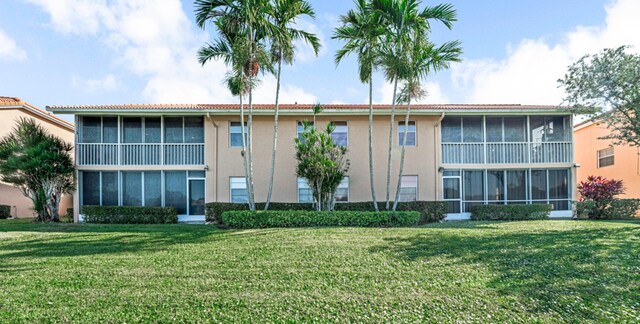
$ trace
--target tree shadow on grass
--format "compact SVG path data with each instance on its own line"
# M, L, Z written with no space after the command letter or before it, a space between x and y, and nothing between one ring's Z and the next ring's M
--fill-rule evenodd
M432 232L406 237L386 238L386 244L370 249L375 253L384 253L404 261L424 261L438 256L452 259L454 264L479 266L492 272L493 277L486 286L505 296L515 296L526 303L532 312L545 313L554 313L565 319L580 318L601 321L610 321L606 314L614 314L614 318L624 318L629 315L629 308L622 310L620 305L627 305L636 316L640 313L637 302L640 298L640 226L594 229L594 228L559 231L519 232L485 230L487 224L454 225L455 229L479 228L481 232L472 232L452 230L440 232L435 236Z

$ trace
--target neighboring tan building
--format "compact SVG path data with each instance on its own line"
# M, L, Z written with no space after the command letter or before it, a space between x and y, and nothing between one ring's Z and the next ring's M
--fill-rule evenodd
M238 106L231 104L180 105L176 104L137 104L139 105L55 106L47 107L50 112L76 115L76 162L79 173L78 193L74 202L76 212L83 205L123 205L176 206L182 221L203 221L205 202L247 201L243 165L240 153L242 139ZM449 203L449 219L469 219L471 206L476 204L549 203L554 205L553 217L570 217L575 183L572 137L572 116L563 109L552 106L496 105L414 105L411 112L401 200L443 200ZM337 125L333 140L347 146L352 167L337 192L337 201L370 201L368 154L368 105L325 105L324 110L317 118L318 127L332 121ZM312 105L287 104L281 106L273 202L306 202L312 199L305 181L296 177L293 140L301 130L300 121L312 119ZM267 193L273 131L273 105L254 105L254 160L256 201L264 201ZM374 111L374 152L375 184L378 200L384 200L386 175L390 106L376 105ZM404 109L398 109L394 125L392 183L393 195L396 187Z
M614 140L608 139L599 139L610 134L611 130L607 126L606 122L589 120L576 125L574 128L574 134L576 150L576 162L579 166L577 170L577 182L585 181L588 176L593 175L602 176L608 178L622 180L626 191L621 197L628 198L640 198L640 151L638 147L623 145L614 145Z
M10 133L16 125L16 121L20 118L30 118L34 119L50 133L59 137L70 143L74 143L74 126L71 124L55 116L25 102L18 98L12 97L4 97L0 96L0 139ZM6 183L0 182L0 204L12 206L12 217L25 218L35 216L32 207L32 203L30 199L24 196L20 190ZM72 207L72 198L70 195L62 198L60 209L60 214L65 214L68 207Z

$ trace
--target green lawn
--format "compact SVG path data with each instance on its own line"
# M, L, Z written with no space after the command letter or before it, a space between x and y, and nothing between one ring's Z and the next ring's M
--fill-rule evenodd
M437 224L419 228L376 229L354 228L281 229L225 231L202 225L163 225L153 226L45 224L6 220L0 222L0 322L58 322L219 321L348 321L363 322L450 321L640 322L640 222L544 221L492 223L472 222Z

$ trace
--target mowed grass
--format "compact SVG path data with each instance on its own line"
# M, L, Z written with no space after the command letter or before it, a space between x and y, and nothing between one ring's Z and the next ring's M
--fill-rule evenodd
M199 225L161 225L155 226L44 224L8 220L0 222L0 322L177 322L232 321L269 322L277 321L404 322L408 321L457 322L537 321L542 322L640 322L640 223L592 221L470 222L437 224L418 228L379 229L351 228L275 229L234 231Z

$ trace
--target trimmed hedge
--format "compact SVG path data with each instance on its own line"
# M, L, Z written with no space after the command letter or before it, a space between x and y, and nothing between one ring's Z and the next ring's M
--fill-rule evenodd
M633 219L638 217L638 210L640 210L640 199L614 199L606 203L603 213L597 213L598 207L595 201L589 200L575 203L577 218L604 219Z
M73 223L74 221L74 209L72 208L68 208L67 207L65 216L66 216L69 223Z
M312 211L291 210L293 211L227 211L221 214L223 223L231 228L247 229L252 228L295 227L339 226L367 227L392 227L413 226L417 225L421 217L419 212L411 211L381 212L343 211L322 212Z
M494 221L499 220L535 220L548 219L553 206L546 204L514 204L512 205L478 205L472 207L471 219L474 220Z
M446 203L441 201L417 201L413 202L398 202L397 211L417 211L421 213L419 224L423 224L442 221L446 217L447 207ZM241 211L248 210L247 204L241 203L214 202L206 204L206 215L207 221L216 224L224 224L220 216L227 211ZM294 210L311 211L315 210L313 204L309 203L288 203L272 202L270 204L269 211L290 211ZM373 202L348 202L346 203L336 203L335 207L335 211L374 211ZM385 211L385 202L378 202L379 210ZM263 210L265 203L256 203L257 210Z
M174 223L178 223L178 217L177 210L173 207L143 207L121 206L82 206L82 212L84 217L84 221L88 223L117 224L151 224Z
M7 205L0 205L0 219L6 219L11 217L11 206Z

